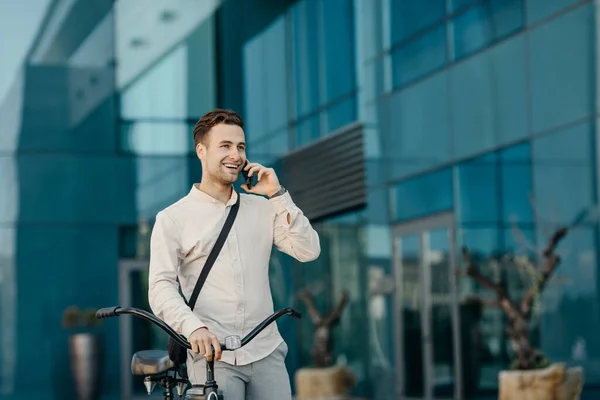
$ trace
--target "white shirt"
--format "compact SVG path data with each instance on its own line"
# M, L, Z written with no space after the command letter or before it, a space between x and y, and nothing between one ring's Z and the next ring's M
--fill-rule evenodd
M238 194L234 190L228 203L224 204L198 189L194 184L188 195L157 214L151 238L149 277L149 304L154 314L187 338L198 328L207 327L223 344L225 336L238 335L243 338L264 319L274 312L268 274L269 260L273 246L302 262L314 261L320 254L320 242L317 234L304 214L293 202L289 193L271 199L249 194L241 194L238 214L229 234L200 292L193 313L178 292L177 276L185 298L189 300L200 273L225 221L231 207L236 202ZM235 365L246 365L269 355L283 340L274 322L242 348L234 351L224 351L220 360ZM291 218L289 225L287 219L288 212Z

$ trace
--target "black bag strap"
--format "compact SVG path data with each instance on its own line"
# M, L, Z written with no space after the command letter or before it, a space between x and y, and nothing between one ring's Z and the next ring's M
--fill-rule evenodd
M205 282L209 272L217 258L217 257L223 246L236 217L239 208L240 198L240 194L238 194L237 200L231 208L229 213L215 244L208 257L205 265L200 274L193 292L187 305L193 310L201 289Z

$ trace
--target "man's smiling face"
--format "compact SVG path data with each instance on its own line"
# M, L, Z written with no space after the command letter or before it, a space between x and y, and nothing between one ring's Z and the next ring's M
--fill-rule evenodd
M200 143L201 150L198 151L198 155L203 162L203 172L212 182L223 184L230 184L236 181L246 160L246 152L245 135L242 128L233 124L225 124L221 123L213 127L206 136L204 143Z

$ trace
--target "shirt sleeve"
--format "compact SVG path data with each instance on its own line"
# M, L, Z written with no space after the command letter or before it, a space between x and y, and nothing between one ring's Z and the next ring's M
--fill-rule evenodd
M288 191L282 195L269 199L275 212L274 225L274 244L277 249L289 255L302 262L314 261L320 254L321 249L319 237L317 233L311 225L309 220L303 213L301 209L295 205Z
M179 292L179 284L177 280L177 275L180 259L180 243L178 239L180 231L174 222L165 212L161 211L157 214L156 221L151 234L150 245L149 286L148 292L149 304L154 314L173 329L188 338L193 331L205 326L201 320L188 306Z

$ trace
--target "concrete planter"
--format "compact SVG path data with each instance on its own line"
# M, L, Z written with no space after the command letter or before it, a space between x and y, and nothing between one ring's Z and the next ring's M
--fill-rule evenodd
M565 364L555 363L544 369L524 371L502 371L499 375L499 400L579 400L581 395L584 381L583 367L566 368Z

